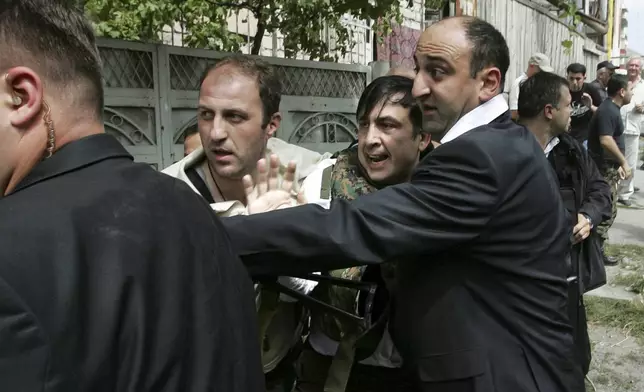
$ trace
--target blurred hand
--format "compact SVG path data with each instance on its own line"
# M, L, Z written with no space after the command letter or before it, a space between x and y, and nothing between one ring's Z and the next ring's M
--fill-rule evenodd
M639 113L644 113L644 104L636 104L635 107L635 111Z
M582 98L582 103L589 108L592 108L592 97L587 93L583 93Z
M632 174L632 170L629 166L628 164L625 164L618 168L618 173L621 180L624 180L630 178Z
M574 243L576 244L581 242L587 238L590 234L592 228L589 220L582 214L578 214L578 221L577 225L573 229Z
M295 162L289 163L281 181L279 177L280 161L276 155L271 155L269 165L267 165L266 159L260 159L257 164L257 177L255 182L251 176L247 175L242 179L247 199L248 210L249 214L253 214L276 210L306 203L303 193L296 194L294 189L296 166Z

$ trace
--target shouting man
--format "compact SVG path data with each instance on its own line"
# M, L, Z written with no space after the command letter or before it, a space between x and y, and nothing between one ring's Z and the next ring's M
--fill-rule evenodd
M313 291L318 297L347 312L354 312L356 302L361 304L358 314L371 314L372 320L380 329L376 332L381 339L373 339L373 333L369 333L369 338L358 339L365 332L347 322L319 311L312 311L311 332L308 339L308 344L300 360L297 391L308 392L321 392L325 390L343 390L346 383L346 391L415 391L414 377L400 368L402 361L381 319L385 314L391 294L394 266L390 263L381 265L332 271L332 276L349 278L375 284L377 289L373 304L367 300L368 293L333 285L321 284ZM413 80L403 76L385 76L376 79L366 88L361 97L357 107L358 135L358 144L336 154L333 158L326 161L304 181L303 187L307 200L325 199L327 206L330 200L351 200L391 185L408 181L422 154L431 146L429 134L422 131L422 115L412 95ZM356 346L367 346L358 340L373 342L372 346L356 353Z

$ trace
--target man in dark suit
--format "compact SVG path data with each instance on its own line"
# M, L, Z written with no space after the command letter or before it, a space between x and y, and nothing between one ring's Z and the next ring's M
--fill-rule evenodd
M61 0L8 0L0 3L0 140L0 391L45 392L264 392L254 295L249 274L235 254L220 222L205 201L182 182L155 171L148 164L136 163L116 139L104 133L101 67L92 27L82 13Z
M391 323L392 335L407 365L413 367L424 391L570 392L584 391L583 378L575 359L572 332L567 313L566 256L572 231L553 174L538 142L527 129L512 122L505 99L500 95L509 62L508 48L502 35L490 24L474 17L458 17L444 20L425 29L416 48L417 73L413 93L423 110L425 130L442 137L442 144L421 160L409 183L392 186L349 202L336 199L327 210L313 204L254 216L224 219L224 223L245 264L253 274L295 273L398 260L400 274ZM260 188L260 198L275 194Z
M588 372L591 359L591 352L582 293L600 286L606 283L606 275L600 245L600 239L596 231L597 225L611 217L611 188L601 175L587 150L572 136L568 132L571 122L572 98L569 86L569 81L555 74L544 72L529 79L521 85L518 103L520 123L528 128L538 140L558 179L561 197L571 217L573 228L574 241L570 250L571 267L568 280L570 285L569 298L569 313L584 374Z

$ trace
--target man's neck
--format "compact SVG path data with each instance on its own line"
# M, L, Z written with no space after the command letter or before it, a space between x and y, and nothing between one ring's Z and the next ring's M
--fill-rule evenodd
M216 193L222 200L219 201L239 201L246 205L247 201L245 190L241 178L227 178L220 176L213 170L211 170L211 175L213 179L216 189L212 189L211 191L216 197Z
M617 106L621 108L623 106L623 102L621 98L617 97L613 97L612 99L611 97L611 101L617 105Z
M526 120L519 122L523 125L531 132L533 133L540 145L544 150L549 142L553 137L548 126L539 122L538 120Z
M641 80L641 76L640 75L637 75L633 76L629 76L629 81L633 83L637 83Z
M5 187L4 194L5 196L12 192L23 179L28 176L35 166L45 158L49 144L47 139L48 131L44 129L40 132L32 132L33 135L39 135L35 139L23 139L22 145L29 145L28 150L21 154L21 159L14 170ZM54 122L54 154L65 145L88 136L104 133L104 128L102 124L92 120L88 121L76 121L75 125L63 124Z

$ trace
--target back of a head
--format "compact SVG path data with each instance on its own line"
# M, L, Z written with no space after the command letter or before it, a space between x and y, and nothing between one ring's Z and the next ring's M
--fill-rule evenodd
M607 84L607 95L610 97L614 97L619 94L622 89L628 89L628 77L625 75L617 74L612 75Z
M470 65L471 73L472 77L475 77L477 73L487 67L493 66L499 69L501 73L500 89L503 89L504 84L510 61L509 49L506 41L501 32L488 22L476 17L465 16L458 18L462 20L467 38L472 46Z
M211 72L218 70L225 70L231 72L235 72L248 77L256 79L257 84L263 108L263 126L265 126L273 115L278 112L281 100L282 89L282 85L277 73L272 65L258 57L251 56L240 54L234 54L218 61L205 70L200 81L200 87Z
M87 106L94 111L96 119L101 118L103 107L103 93L100 58L91 24L84 16L82 10L70 5L72 1L56 0L4 0L0 6L0 43L2 56L0 58L0 72L5 73L14 67L23 66L32 69L41 79L45 95L53 97L52 101L64 102L70 107Z
M553 73L545 72L539 72L522 83L520 87L518 102L518 112L520 120L528 120L537 118L542 113L547 104L557 108L561 98L562 87L568 88L568 80Z
M421 110L412 94L412 90L414 81L408 77L396 75L377 77L366 87L361 96L358 105L356 116L358 121L360 122L368 117L375 107L384 101L402 106L410 110L410 119L414 128L414 135L422 130L422 114Z

